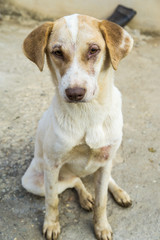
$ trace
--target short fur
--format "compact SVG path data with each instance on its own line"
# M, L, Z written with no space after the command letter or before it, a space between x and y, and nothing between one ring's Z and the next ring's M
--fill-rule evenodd
M112 161L121 142L123 122L121 108L121 95L118 89L114 85L113 68L116 69L120 60L128 54L132 47L133 41L127 32L119 26L106 20L102 21L96 19L88 16L78 15L70 15L72 16L61 18L53 23L49 22L42 25L33 31L24 41L24 52L26 56L38 66L41 71L43 70L45 53L46 53L48 66L51 72L53 82L56 88L53 100L50 107L44 114L39 123L36 139L34 157L28 169L22 178L22 184L25 189L34 194L45 196L45 201L46 211L43 229L43 232L48 240L53 239L57 239L60 232L60 226L58 218L58 194L69 188L75 188L78 193L81 206L88 210L92 210L94 204L94 228L97 239L104 240L111 240L112 236L112 231L107 219L107 212L106 205L108 188L117 202L117 203L123 206L129 206L131 202L130 198L126 192L117 185L111 176ZM95 176L95 201L83 184L81 178L93 173ZM85 94L81 100L77 100L79 96L68 96L66 92L68 88L75 89L85 89Z

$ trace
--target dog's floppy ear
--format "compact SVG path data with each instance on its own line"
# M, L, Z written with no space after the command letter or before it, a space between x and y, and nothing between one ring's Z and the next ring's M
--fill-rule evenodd
M115 70L117 70L118 65L119 61L123 58L131 51L133 44L133 40L131 37L123 28L116 24L112 22L105 20L104 20L100 22L100 29L102 33L109 51L111 62L114 69Z
M47 46L48 38L52 30L54 22L46 22L34 30L28 35L24 41L23 46L24 53L28 59L29 58L32 62L33 61L39 68L41 72L43 70L44 62L44 58L46 46Z

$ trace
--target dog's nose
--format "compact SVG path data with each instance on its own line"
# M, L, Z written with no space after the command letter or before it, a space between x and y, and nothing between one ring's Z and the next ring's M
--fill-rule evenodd
M85 94L86 90L87 89L81 88L76 87L74 88L69 88L65 90L66 94L66 95L70 101L75 101L77 102L82 100Z

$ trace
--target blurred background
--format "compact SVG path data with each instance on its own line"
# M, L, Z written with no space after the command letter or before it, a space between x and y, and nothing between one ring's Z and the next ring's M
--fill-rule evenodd
M123 98L123 114L124 118L123 141L116 157L117 163L113 169L112 175L115 179L130 195L133 201L132 207L125 209L117 205L109 193L107 214L114 233L114 240L160 240L160 133L160 16L160 0L60 0L0 0L0 176L0 240L44 240L42 233L42 228L45 210L43 198L32 195L23 189L21 183L21 178L28 167L33 157L36 131L39 120L53 98L54 88L46 62L43 72L40 72L36 65L30 61L24 56L22 48L23 41L30 32L45 21L54 20L65 15L76 13L86 14L102 19L108 18L119 4L134 9L137 13L125 28L130 33L134 40L134 46L132 52L122 60L115 74L115 84L121 91ZM80 207L77 195L74 190L66 190L60 197L60 220L62 232L59 240L96 240L93 229L93 214L85 211ZM93 175L83 179L88 190L94 194Z
M89 15L102 19L107 17L112 14L113 10L117 7L118 4L121 4L127 7L132 8L137 11L138 14L132 20L129 25L130 27L139 29L146 32L160 32L160 1L158 0L114 0L87 0L83 1L77 0L65 0L67 1L61 0L0 0L0 11L2 15L4 14L21 15L23 16L30 15L38 20L55 19L67 15L74 13L77 13Z

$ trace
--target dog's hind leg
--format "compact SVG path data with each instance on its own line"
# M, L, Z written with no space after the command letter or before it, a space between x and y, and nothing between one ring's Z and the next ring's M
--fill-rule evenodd
M88 192L80 178L73 175L69 170L64 167L63 166L63 170L62 170L60 175L61 175L58 182L58 194L60 194L64 191L69 188L75 188L78 193L81 207L89 211L91 211L93 208L94 201L92 195ZM30 165L22 178L22 185L27 191L40 196L45 196L44 176L43 165L43 159L33 158L33 159Z
M109 184L109 190L111 193L113 197L118 204L123 207L128 207L132 205L132 202L129 195L121 188L119 187L112 177L110 177Z
M42 133L39 131L37 131L37 134L35 144L34 157L31 162L28 168L22 178L22 185L27 191L40 196L45 196L44 177L44 166L43 151L42 142L41 144L40 136L38 136Z
M32 193L36 195L43 196L45 196L44 179L43 162L43 160L38 158L33 158L32 163L31 161L30 165L26 171L23 177L22 178L22 185L27 191Z

